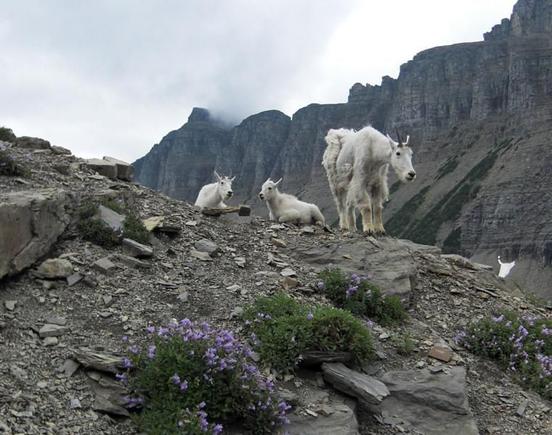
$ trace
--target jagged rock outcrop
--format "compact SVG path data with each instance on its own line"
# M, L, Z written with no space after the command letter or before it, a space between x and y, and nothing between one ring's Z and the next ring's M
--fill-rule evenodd
M1 230L0 245L0 278L18 273L30 266L42 256L46 254L64 231L69 223L71 218L69 213L72 201L68 193L60 189L44 189L32 191L24 191L2 194L0 198L0 226Z
M414 163L419 177L414 184L392 186L392 199L384 212L390 234L427 244L439 244L448 252L460 253L496 265L496 255L517 262L510 278L541 295L552 298L552 221L547 217L552 203L551 152L549 143L552 107L552 2L548 0L518 0L511 16L485 34L484 41L433 48L422 52L402 66L398 78L383 77L381 85L353 84L347 104L312 104L297 111L291 120L281 113L273 111L251 116L234 128L225 127L195 109L186 125L168 135L144 157L135 163L138 181L177 198L193 200L201 185L209 180L214 167L228 168L238 176L235 189L237 200L250 202L257 211L267 213L254 196L263 178L284 176L283 189L319 204L329 223L336 222L336 213L320 162L325 145L323 138L330 127L360 128L369 123L382 130L393 133L396 126L410 135L415 152Z

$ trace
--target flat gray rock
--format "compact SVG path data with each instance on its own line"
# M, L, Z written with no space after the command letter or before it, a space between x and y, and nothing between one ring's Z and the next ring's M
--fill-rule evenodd
M341 363L323 363L322 368L325 381L329 383L337 390L346 394L354 397L365 403L378 404L389 395L389 391L385 384L373 377L352 370Z
M477 426L471 414L466 397L466 375L464 367L450 367L447 372L433 373L426 369L388 372L381 379L389 389L390 395L379 405L370 405L370 410L376 414L383 423L398 425L429 435L439 435L443 434L458 435L475 435L479 433Z
M134 257L143 258L148 258L153 256L153 249L149 246L139 243L131 239L125 238L122 243L125 250L128 254Z
M117 166L115 163L104 160L98 159L86 159L86 164L90 169L95 171L101 175L113 179L117 179Z
M370 280L379 287L384 293L398 295L403 299L408 299L413 287L416 277L416 268L414 259L412 255L413 251L434 252L439 252L438 248L415 244L409 241L390 238L355 237L350 239L345 239L337 243L324 246L310 245L307 239L302 239L295 248L290 250L292 256L312 266L319 271L324 269L337 267L347 272L361 274L365 273L370 275Z
M98 270L104 273L108 273L117 266L108 258L107 257L103 257L92 264L93 267Z
M57 337L62 335L66 333L69 329L69 327L52 324L45 324L45 325L41 327L39 331L39 335L41 338L50 337Z
M290 423L283 428L279 433L283 434L286 433L290 435L359 435L358 424L354 410L344 403L336 403L331 405L327 405L326 415L321 415L314 416L306 414L302 415L291 414L289 418Z
M194 246L197 251L208 253L210 256L214 256L218 251L219 249L218 245L210 240L206 239L202 239L196 242L195 242Z

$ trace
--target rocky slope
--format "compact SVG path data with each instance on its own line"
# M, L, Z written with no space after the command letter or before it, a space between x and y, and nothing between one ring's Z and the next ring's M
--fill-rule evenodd
M384 77L381 85L355 84L350 90L347 104L312 104L296 112L291 119L280 112L270 111L251 116L232 129L210 119L205 109L195 109L185 125L167 136L146 155L134 163L138 182L173 197L193 201L202 184L209 182L214 168L237 175L236 199L251 203L258 211L264 210L255 195L266 176L283 177L285 190L318 203L331 222L335 220L335 211L320 163L324 147L323 137L329 128L340 127L360 128L369 123L382 130L392 132L397 127L412 135L418 181L408 186L394 185L392 199L385 211L385 217L392 234L424 243L437 244L449 252L458 252L480 261L496 262L496 255L517 262L511 277L521 285L544 297L552 298L552 221L549 216L552 200L549 136L552 117L552 2L548 0L520 0L515 5L510 19L505 19L485 35L484 41L433 48L422 52L402 66L398 79Z
M100 176L86 162L51 148L35 150L11 146L4 152L27 169L24 177L0 176L0 194L32 212L52 206L67 225L61 234L34 232L43 243L33 245L34 256L12 276L0 281L0 433L53 434L133 434L138 432L114 398L119 391L111 374L103 372L111 359L98 370L98 361L90 362L91 355L116 354L125 349L120 337L140 338L147 324L158 324L186 317L240 330L239 311L258 296L284 289L295 298L311 302L328 303L316 289L317 271L330 265L369 274L386 293L398 293L409 307L410 320L402 327L386 328L372 324L378 359L346 377L356 379L355 393L348 384L336 380L344 369L338 365L325 366L324 373L310 371L286 378L287 396L295 405L289 434L351 434L442 433L444 420L450 433L544 434L552 429L550 405L533 392L526 391L492 363L456 347L451 339L469 320L507 308L534 315L549 316L550 311L532 304L515 288L496 277L496 271L457 256L443 255L438 248L391 238L378 239L330 233L319 228L276 225L254 216L231 220L206 217L188 204L132 183ZM137 251L125 245L106 250L83 239L75 224L75 208L87 198L108 199L132 206L143 219L163 215L165 231L153 231L149 239L150 247ZM18 258L12 247L11 233L28 224L22 219L4 219L0 232L0 258ZM414 341L415 349L406 356L398 353L395 338L407 333ZM385 390L369 394L358 387L362 376L371 388L376 377ZM348 395L367 397L374 403L357 402L335 392L331 385ZM35 227L52 220L50 213L37 214ZM0 220L17 208L0 208Z

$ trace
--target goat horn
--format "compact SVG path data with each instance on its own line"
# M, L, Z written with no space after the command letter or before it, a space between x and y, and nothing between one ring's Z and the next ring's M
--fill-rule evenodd
M401 137L399 133L398 128L394 129L396 130L396 132L398 140L399 146L403 145L402 142Z

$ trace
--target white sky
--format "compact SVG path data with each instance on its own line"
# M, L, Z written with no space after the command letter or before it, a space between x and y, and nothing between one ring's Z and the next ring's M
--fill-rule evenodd
M346 101L349 89L355 82L379 84L383 75L398 76L400 66L420 51L439 45L482 40L482 34L511 14L514 0L363 0L93 0L0 0L0 124L12 128L16 134L42 137L83 157L110 155L130 161L142 156L167 133L185 123L193 106L200 106L237 123L245 117L264 110L279 109L290 115L310 102L333 103Z

